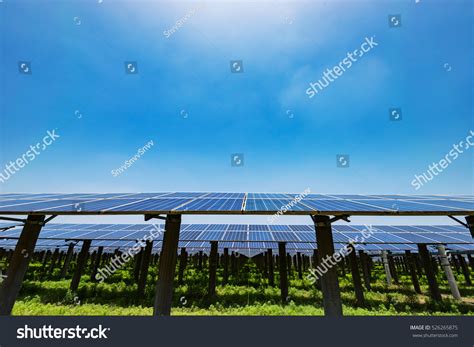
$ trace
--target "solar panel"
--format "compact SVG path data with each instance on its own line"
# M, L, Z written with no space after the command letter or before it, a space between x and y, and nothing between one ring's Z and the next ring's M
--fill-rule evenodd
M351 214L374 215L407 214L468 215L474 215L474 196L470 195L459 196L431 195L412 196L404 195L353 195L309 194L298 201L293 198L298 194L290 193L235 193L163 192L155 193L56 194L0 194L0 213L7 214L49 213L54 214L130 214L157 213L214 213L219 214L232 213L236 214L245 213L251 213L274 214L281 210L285 210L287 214Z
M334 225L333 232L333 239L335 243L378 244L414 244L418 243L431 244L474 244L474 240L464 227L450 226L386 226ZM216 241L239 242L245 241L258 242L316 243L316 233L313 225L290 225L204 224L183 224L183 229L180 233L180 241ZM40 239L61 240L83 240L88 239L98 241L134 241L144 239L147 235L156 237L156 241L162 241L164 224L56 224L52 223L45 225L40 234ZM0 239L16 239L20 237L21 227L0 232ZM373 233L367 233L370 229Z

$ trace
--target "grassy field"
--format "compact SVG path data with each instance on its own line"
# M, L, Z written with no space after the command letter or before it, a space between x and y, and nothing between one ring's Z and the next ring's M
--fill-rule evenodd
M308 282L305 278L299 279L294 271L290 276L290 289L286 304L281 304L279 286L269 287L266 279L253 262L248 261L237 276L231 276L229 284L224 286L217 285L217 296L212 299L207 297L208 276L207 268L199 271L190 264L185 273L184 284L175 287L172 315L276 315L280 316L295 315L323 315L321 292ZM157 276L156 266L150 266L145 297L139 301L136 296L137 287L134 282L131 267L118 271L104 283L91 283L88 275L83 275L77 294L69 291L70 278L59 280L59 269L56 269L50 277L42 276L41 263L32 263L18 299L14 307L13 315L137 315L151 316L152 312L155 285ZM388 287L385 283L385 276L381 265L375 264L372 275L372 291L364 291L366 303L364 307L356 307L355 297L350 274L339 274L344 315L430 315L474 315L474 286L465 286L463 276L455 272L463 300L459 303L452 299L444 274L438 272L438 278L444 302L439 303L433 302L428 296L428 287L424 276L419 277L423 295L417 295L412 288L410 277L406 274L400 274L400 284ZM222 282L222 270L218 269L218 284ZM274 280L278 285L278 272Z

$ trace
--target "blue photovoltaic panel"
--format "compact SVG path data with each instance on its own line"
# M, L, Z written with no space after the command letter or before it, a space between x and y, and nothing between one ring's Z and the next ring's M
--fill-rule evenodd
M186 230L181 232L180 233L180 240L197 240L199 236L202 232L201 230Z
M425 233L416 234L414 233L391 233L394 235L407 240L409 244L410 243L417 243L415 244L422 243L431 243L432 239L421 236Z
M428 244L473 244L474 240L465 227L452 225L446 226L379 226L341 225L335 224L333 228L333 239L335 243L346 243L350 241L358 243L389 244L423 243ZM308 242L315 243L314 225L286 225L208 224L183 224L179 239L191 241L195 240L216 241L247 241L262 242ZM134 241L142 239L146 236L154 236L156 241L162 240L164 224L57 224L51 223L46 225L40 233L40 239L63 240L81 240L85 239L98 240L123 240ZM0 238L19 238L21 227L0 232Z
M245 193L211 193L204 196L207 198L214 198L233 199L244 199L245 195Z
M162 197L171 198L190 198L192 199L201 197L205 197L208 193L200 192L175 192L173 193L168 193L162 196Z
M316 236L315 232L297 232L297 234L301 241L306 242L316 242Z
M181 206L174 209L176 211L241 211L243 203L243 199L213 199L203 198L191 201Z
M361 201L361 203L347 200L304 200L303 204L307 206L308 210L319 211L354 211L358 212L363 211L396 211L393 209L380 208L369 204L366 204Z
M247 195L247 199L287 199L292 198L292 196L284 193L248 193Z
M260 231L257 232L251 231L249 233L249 241L271 241L273 240L272 235L270 232Z
M249 230L252 231L269 231L269 229L268 225L249 225Z
M289 225L289 228L294 231L300 231L304 232L308 231L309 232L313 232L313 234L315 230L314 226L304 225Z
M293 232L273 232L272 234L275 241L286 242L290 242L288 241L294 242L292 241L298 242L301 240L296 236L297 235Z
M229 225L227 224L210 224L207 230L223 230L223 231L227 230L227 229Z
M286 213L301 214L319 213L324 214L354 214L377 215L403 214L474 215L474 196L470 195L457 196L429 195L422 196L390 195L310 194L306 196L293 193L245 193L193 192L162 192L154 193L56 194L47 193L39 194L0 194L0 213L7 214L21 214L47 212L54 214L76 214L80 213L97 214L138 214L147 212L152 213L168 213L173 211L183 213L259 213L272 214L282 210ZM243 203L246 198L246 208L243 210ZM303 199L298 201L295 196L299 196Z
M117 207L111 207L106 210L113 212L117 212L124 211L122 212L133 211L139 211L143 212L150 211L170 211L185 203L190 201L192 199L186 198L161 198L157 199L151 199L140 201L135 202L130 204L124 205Z
M270 232L271 231L292 231L289 225L269 225Z
M225 241L246 241L247 239L247 232L242 232L230 231L226 231L222 240Z
M289 205L293 200L288 198L286 199L247 199L246 204L245 211L253 211L276 212L285 210L290 211L304 211L309 209L303 205L299 203L294 203L293 201L293 205Z
M334 233L333 234L333 242L336 243L348 243L350 239L350 238L345 235L346 234L336 232ZM316 241L317 239L317 235L318 235L316 231Z
M248 225L242 224L231 224L233 225L229 225L228 230L231 231L247 231L248 229Z
M203 231L204 229L205 231L208 226L208 224L190 224L192 225L187 225L186 229L185 229L186 231L197 230Z
M208 241L219 241L223 238L224 234L224 232L220 231L205 231L201 233L197 239L199 240ZM180 235L180 239L182 239L181 237ZM228 240L230 239L225 239Z

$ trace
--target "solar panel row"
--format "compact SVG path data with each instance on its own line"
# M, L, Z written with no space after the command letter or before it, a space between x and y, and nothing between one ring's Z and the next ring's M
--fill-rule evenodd
M335 224L333 228L333 238L335 243L394 244L470 244L474 241L465 227L452 225L440 226L385 226L339 225ZM180 233L180 240L187 241L275 242L300 242L316 243L316 234L313 226L307 225L240 225L218 224L191 224L184 225ZM40 239L72 240L111 240L134 241L143 239L148 235L153 235L156 240L162 240L164 224L47 224L43 229L40 235ZM22 229L18 228L5 231L0 234L0 238L18 238ZM278 231L269 231L274 227Z
M340 213L361 214L474 214L474 196L468 195L449 196L437 195L408 196L402 195L346 195L310 194L300 201L295 202L294 198L297 194L287 193L217 193L175 192L167 193L78 194L0 194L0 213L7 214L47 213L56 214L124 214L163 213L191 213L195 214L206 213L223 214L227 213L272 214L284 209L290 214L336 214Z

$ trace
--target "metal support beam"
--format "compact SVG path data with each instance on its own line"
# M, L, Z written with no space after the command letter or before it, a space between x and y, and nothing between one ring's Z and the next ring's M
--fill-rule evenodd
M70 288L73 292L77 290L79 285L80 281L86 262L91 244L91 240L83 240L83 244L77 260L76 268L70 285Z
M321 283L323 298L324 311L326 316L343 316L341 298L336 266L328 267L327 271L321 278ZM322 216L318 215L312 217L315 224L317 244L319 258L319 262L326 261L335 255L331 224L328 216Z
M278 243L279 247L279 272L280 282L281 298L283 303L285 304L287 303L288 295L288 275L287 273L288 269L287 260L286 247L286 243L284 242L280 242Z
M0 286L0 315L10 315L19 292L30 261L34 253L35 245L42 227L42 223L45 219L45 215L29 215L27 218L11 259L6 273L6 277Z
M209 261L209 285L208 294L210 298L214 297L216 293L216 280L217 276L218 248L218 242L216 241L212 241L211 244L210 256Z
M429 252L427 248L426 244L418 244L418 248L422 263L428 282L431 296L433 300L437 301L441 301L442 299L439 288L434 271L433 266Z
M447 257L446 252L444 245L439 245L437 246L438 250L438 253L441 261L441 265L443 268L447 278L449 286L450 286L451 293L456 300L461 300L461 296L455 279Z
M174 284L173 283L177 259L177 253L181 221L181 215L167 215L160 259L158 279L156 287L156 293L154 305L154 316L170 316L172 301Z
M153 245L153 241L152 240L148 240L145 247L143 251L140 269L140 271L137 290L137 296L138 298L142 298L144 296L149 267L150 262L151 258Z

